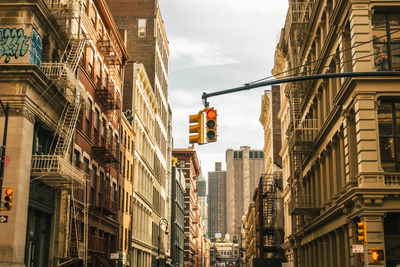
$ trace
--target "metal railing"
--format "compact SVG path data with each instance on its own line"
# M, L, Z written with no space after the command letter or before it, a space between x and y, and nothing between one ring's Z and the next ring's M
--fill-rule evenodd
M78 169L66 160L60 156L56 155L33 155L32 158L32 169L31 167L32 176L37 177L42 177L44 181L48 177L52 177L57 176L61 179L51 179L52 182L62 184L72 183L77 184L83 186L85 185L85 180L86 174L82 171Z

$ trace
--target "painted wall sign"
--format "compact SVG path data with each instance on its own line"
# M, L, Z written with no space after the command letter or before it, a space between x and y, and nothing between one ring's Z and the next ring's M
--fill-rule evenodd
M30 38L24 34L24 30L22 28L16 29L18 28L0 28L0 59L5 56L4 62L8 64L12 56L16 59L19 57L25 56L28 50L29 46L28 42Z

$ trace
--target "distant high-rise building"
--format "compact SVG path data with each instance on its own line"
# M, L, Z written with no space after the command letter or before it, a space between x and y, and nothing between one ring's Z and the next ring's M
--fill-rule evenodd
M207 193L207 189L206 191L207 186L207 182L201 173L197 181L198 195L199 203L201 211L200 216L201 216L201 220L204 227L204 234L207 235L208 233L208 207L207 198L208 200Z
M251 202L253 192L258 184L260 178L264 171L264 153L260 150L251 150L249 146L243 146L238 150L228 149L226 152L226 164L227 168L226 173L226 218L227 232L232 236L241 232L239 228L242 223L241 220L242 216L246 214L248 206Z
M197 182L198 192L199 197L205 197L207 194L207 189L206 191L207 186L207 182L203 176L201 175L203 174L201 174Z
M222 234L223 237L226 232L226 171L221 171L221 162L215 162L215 171L208 172L208 236L211 238L215 238L215 234L218 233Z

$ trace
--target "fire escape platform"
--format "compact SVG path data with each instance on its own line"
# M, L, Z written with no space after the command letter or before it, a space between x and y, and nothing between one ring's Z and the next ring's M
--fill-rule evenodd
M76 186L85 186L86 174L82 171L73 166L70 162L57 155L32 155L32 163L31 174L34 179L40 180L52 187L56 188L64 186L66 184L73 184Z

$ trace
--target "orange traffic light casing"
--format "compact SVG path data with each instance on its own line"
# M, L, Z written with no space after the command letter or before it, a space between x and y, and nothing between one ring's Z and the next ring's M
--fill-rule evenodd
M191 144L193 143L204 144L204 117L203 110L201 110L198 114L192 115L189 116L189 123L192 125L189 125L189 133L196 133L193 135L189 135L189 143Z
M364 245L367 245L367 235L366 222L358 222L357 225L357 235L358 241L363 242Z
M206 140L209 142L213 142L217 141L217 111L213 108L210 108L206 109Z
M13 193L13 189L9 187L5 187L4 196L4 200L3 205L4 203L4 207L6 210L10 210L12 206Z

